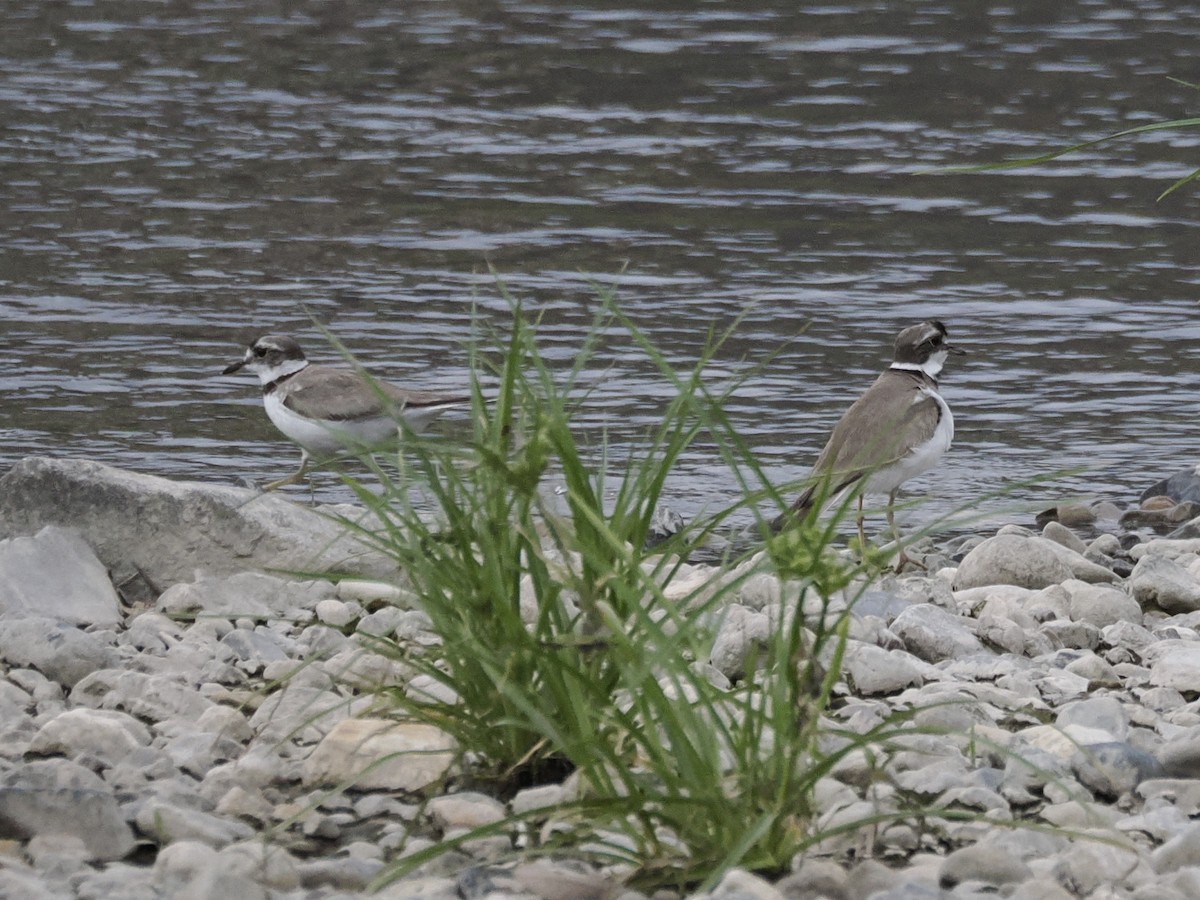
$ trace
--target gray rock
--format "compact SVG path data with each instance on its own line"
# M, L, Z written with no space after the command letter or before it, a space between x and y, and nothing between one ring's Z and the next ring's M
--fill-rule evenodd
M255 831L244 823L212 815L197 809L183 806L160 799L152 799L142 805L136 816L136 824L140 832L163 845L184 841L201 843L218 848L253 837Z
M1176 689L1185 694L1195 694L1200 687L1200 643L1173 647L1157 656L1151 664L1150 684L1156 686Z
M39 874L32 869L22 865L16 859L0 868L0 897L13 900L67 900L68 895L60 890L53 890Z
M740 605L734 605L727 608L709 655L711 664L730 679L738 679L745 674L748 661L753 654L757 654L761 663L771 631L771 624L768 615Z
M122 620L120 601L104 567L78 532L56 526L47 526L31 537L15 537L0 541L0 618L43 617L80 625L114 625Z
M1139 496L1139 502L1143 502L1152 497L1167 496L1178 503L1187 501L1200 502L1200 474L1194 469L1185 469L1170 476L1150 486Z
M306 860L297 864L297 873L303 886L311 890L326 887L336 888L342 891L365 891L375 877L383 869L384 863L380 860L366 859L344 856Z
M1073 621L1087 623L1101 629L1122 622L1129 622L1140 625L1143 620L1143 613L1138 601L1120 589L1105 585L1092 585L1075 581L1066 584L1070 599L1070 616Z
M1052 541L1083 556L1087 551L1089 546L1069 528L1057 521L1047 522L1043 528L1042 535L1045 539Z
M1193 726L1171 737L1158 751L1157 756L1166 774L1174 778L1200 778L1200 726Z
M341 525L316 511L293 503L278 494L192 482L181 482L125 471L93 461L31 457L20 461L0 479L0 537L34 534L49 524L77 528L104 566L112 571L117 585L140 578L148 581L155 593L170 585L192 580L198 568L214 574L230 574L251 569L285 571L338 571L370 577L386 577L395 573L396 565L348 535Z
M808 858L801 858L795 872L777 883L776 887L788 900L804 900L808 898L824 900L851 900L848 874L843 867L831 860Z
M103 669L92 673L76 684L71 694L72 701L77 705L97 709L118 709L142 719L158 722L178 717L197 719L209 709L212 703L196 691L194 687L173 679L153 676L140 672L115 669Z
M126 856L134 846L133 835L122 814L111 788L92 772L70 761L55 759L18 764L0 774L0 837L27 839L37 835L60 834L74 835L82 840L92 858L99 860L115 860Z
M546 860L540 860L518 864L512 871L512 877L516 887L544 900L609 900L617 896L617 884L601 873L587 869L572 868L563 863Z
M1169 777L1160 779L1149 779L1140 783L1135 790L1135 795L1143 799L1147 807L1154 805L1169 804L1191 819L1200 815L1200 780L1186 777L1180 778Z
M695 896L693 900L755 900L785 900L784 896L765 879L744 870L734 869L729 871L709 894Z
M284 849L261 839L232 844L220 850L217 863L221 868L234 874L260 883L265 887L280 891L294 891L301 885L297 859Z
M1083 622L1078 622L1062 619L1045 622L1040 626L1039 631L1048 638L1053 646L1076 649L1093 650L1099 646L1101 641L1101 632L1096 626Z
M939 872L939 884L948 890L964 882L979 882L997 887L1023 882L1033 874L1027 864L997 841L989 841L967 846L953 852L947 856Z
M32 667L50 679L66 687L72 687L95 671L119 665L119 656L115 649L101 641L96 635L82 631L75 626L47 618L27 618L0 620L0 658L15 666Z
M451 737L435 727L421 723L400 723L383 719L356 718L343 720L325 737L304 763L303 772L304 781L307 785L354 783L358 790L375 789L413 791L421 790L443 778L459 755Z
M1181 869L1200 866L1200 824L1193 824L1181 833L1173 837L1152 853L1150 863L1156 873L1170 873Z
M435 825L444 831L454 829L473 829L503 821L506 814L503 804L488 796L477 792L466 791L433 797L428 804L428 811Z
M214 900L218 898L237 898L241 900L267 900L267 891L255 881L224 866L217 851L202 842L184 840L165 847L157 854L154 866L154 880L164 896L177 900Z
M957 569L953 585L955 591L990 585L1005 584L1034 589L1038 589L1062 582L1073 577L1073 572L1058 556L1049 541L1012 534L999 534L984 541L967 554Z
M1070 761L1071 768L1079 782L1092 791L1098 798L1113 801L1130 792L1143 780L1163 775L1162 767L1154 756L1125 742L1109 742L1088 745L1075 753Z
M1101 696L1068 703L1059 709L1055 724L1062 729L1073 724L1103 731L1113 740L1124 740L1128 737L1130 729L1130 720L1124 705L1113 696Z
M173 617L200 615L276 621L297 609L313 610L319 602L332 596L336 588L331 583L318 581L289 581L270 575L254 572L240 572L225 576L202 576L196 580L172 585L160 597L156 606L160 612Z
M372 895L377 900L462 900L456 880L445 876L432 875L428 876L405 879L393 882Z
M847 643L843 672L858 693L867 696L896 693L911 685L921 685L924 681L923 668L925 664L905 652L897 650L891 651L855 640Z
M267 663L286 660L290 657L283 638L270 630L260 626L254 630L236 629L225 635L220 643L230 650L237 659L239 667L253 673L261 671Z
M903 611L892 624L891 630L904 641L908 651L915 656L928 662L936 662L987 651L979 640L965 624L963 619L930 604L917 604Z
M275 742L295 739L305 743L314 743L320 740L350 714L351 699L335 691L305 684L298 679L289 681L280 689L268 695L250 719L249 726L262 741Z
M147 746L150 742L150 731L141 722L122 712L79 708L62 712L43 724L31 741L29 753L43 755L60 754L69 758L89 753L110 766L122 760L139 747Z
M118 897L122 900L162 900L163 895L160 889L154 885L153 872L145 866L133 865L122 863L110 863L102 869L86 875L77 881L75 900L111 900ZM1 889L0 896L6 896Z
M1101 888L1115 889L1127 883L1141 864L1138 852L1130 847L1109 843L1078 841L1067 851L1060 854L1052 869L1053 876L1064 888L1079 897L1088 897Z
M1135 599L1144 604L1151 604L1168 613L1188 613L1200 609L1200 581L1185 568L1174 561L1163 556L1145 555L1138 561L1129 579L1129 587Z

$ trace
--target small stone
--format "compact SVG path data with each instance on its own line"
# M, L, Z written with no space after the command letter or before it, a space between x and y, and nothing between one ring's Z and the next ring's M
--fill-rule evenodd
M1102 844L1085 841L1076 841L1068 851L1060 854L1052 869L1053 876L1062 886L1077 896L1082 897L1094 896L1098 889L1117 885L1130 878L1141 862L1137 851L1129 847L1116 844Z
M315 609L317 620L322 623L338 629L346 627L358 619L362 612L362 608L357 605L333 599L324 599L317 603Z
M950 889L964 882L979 882L998 887L1022 882L1032 876L1030 868L1020 859L1003 847L999 841L990 841L967 846L953 852L947 856L939 872L939 884L946 889Z
M787 900L778 890L767 881L744 870L735 869L728 871L709 895L704 895L706 900Z
M503 821L506 815L504 805L492 798L476 792L462 792L434 797L429 801L428 810L434 824L444 831L455 829L473 829Z
M158 799L152 799L141 806L136 817L136 823L140 831L164 846L181 841L197 841L213 847L223 847L236 841L248 840L254 833L253 829L243 823L209 814L193 808L188 808Z
M1139 509L1149 512L1158 512L1172 509L1177 505L1177 501L1164 494L1161 494L1153 496L1147 497L1140 502Z
M344 579L338 582L336 592L339 599L350 604L355 604L362 608L370 609L380 605L388 605L406 609L414 608L413 595L403 589L390 583L357 579Z

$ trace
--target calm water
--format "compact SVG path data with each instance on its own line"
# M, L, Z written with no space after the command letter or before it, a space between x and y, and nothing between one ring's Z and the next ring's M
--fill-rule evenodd
M839 413L888 361L892 335L906 323L937 315L971 356L953 362L942 383L959 425L955 446L937 473L909 483L909 496L937 492L913 517L927 518L1015 482L1076 465L1087 470L1015 495L1042 504L1071 493L1131 500L1145 485L1196 460L1200 188L1156 202L1156 194L1200 161L1194 133L1162 134L1084 152L1041 168L985 175L922 175L928 167L1027 154L1154 120L1195 114L1200 95L1168 78L1193 79L1200 6L1168 2L840 3L797 9L782 3L400 2L8 2L0 38L0 471L27 454L84 456L182 479L265 481L290 471L296 455L264 418L252 380L218 376L246 340L266 331L292 331L323 357L327 353L308 313L321 317L379 376L414 386L458 386L465 380L472 307L499 323L507 310L488 267L544 321L545 352L564 367L572 360L604 284L681 367L696 357L709 330L750 312L712 371L715 382L788 346L740 391L728 410L776 481L801 478ZM663 405L663 388L643 358L617 342L597 362L594 392L576 424L590 440L606 431L619 453L635 445ZM696 445L670 486L671 504L686 514L736 498L736 486L706 445ZM342 489L325 480L319 495L337 500Z

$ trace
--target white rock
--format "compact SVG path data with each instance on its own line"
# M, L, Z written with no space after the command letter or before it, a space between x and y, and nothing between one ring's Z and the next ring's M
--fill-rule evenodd
M493 798L477 792L466 791L452 794L446 794L432 798L426 807L435 825L444 831L457 828L474 829L502 821L506 817L505 807Z
M1200 553L1200 539L1175 539L1163 538L1155 539L1134 545L1128 552L1131 558L1138 561L1147 556L1158 556L1171 559L1176 559L1195 556Z
M1153 604L1167 613L1186 613L1200 610L1200 581L1175 561L1162 556L1148 555L1138 561L1129 578L1128 584L1135 599L1141 604Z
M456 744L449 735L429 724L362 718L343 720L325 737L303 764L304 783L308 785L353 783L358 790L372 789L418 791L442 778L457 758Z
M240 900L267 900L267 891L252 879L236 873L222 865L221 858L217 851L201 842L184 840L162 848L155 857L154 880L164 895L176 900L217 900L221 898L236 898Z
M1035 589L1062 582L1073 577L1073 571L1058 557L1053 542L1009 533L1003 533L987 539L970 551L960 564L953 585L955 591L988 585L1006 584Z
M857 641L847 643L843 671L857 692L866 696L896 693L912 685L921 685L924 681L922 670L927 665L906 652L897 650L889 651L879 647Z
M119 709L139 718L157 722L178 717L198 719L212 704L192 687L174 679L139 672L116 669L103 669L92 673L76 684L71 694L71 700L77 705L98 709Z
M122 814L112 789L94 773L68 760L53 759L15 765L0 774L0 820L7 835L28 839L36 835L67 834L81 838L92 858L100 860L121 859L134 847L133 835Z
M710 653L710 662L718 670L731 679L737 679L744 675L751 656L757 654L759 664L764 656L766 644L771 635L772 623L768 614L735 604L727 608Z
M339 629L344 628L359 618L364 610L356 603L349 603L330 598L319 601L315 607L317 620L325 624Z
M76 528L118 584L138 576L161 588L193 579L197 568L219 575L249 570L301 571L337 571L371 577L386 577L394 573L397 564L360 542L348 529L331 518L277 494L196 482L181 482L125 471L90 460L23 458L0 479L0 536L31 534L50 524Z
M43 617L80 625L115 625L123 619L119 599L105 568L78 532L49 524L32 537L16 537L0 541L0 618Z
M1174 648L1158 657L1151 666L1150 684L1175 689L1185 694L1196 692L1200 686L1200 643L1193 646L1182 646Z
M891 630L904 641L907 650L915 656L928 662L935 662L973 654L987 652L980 641L964 623L962 618L955 616L932 604L917 604L903 611L892 623Z
M268 695L250 719L249 725L259 739L271 742L293 739L308 743L319 741L350 715L352 700L336 691L310 685L297 678L286 682L282 688Z
M110 765L122 759L137 748L150 744L150 734L145 725L127 714L118 711L78 708L61 712L42 725L30 744L30 752L42 755L61 755L72 758L84 753L93 754Z
M188 616L192 615L242 617L258 620L276 620L296 609L313 609L323 599L331 597L335 589L330 583L318 581L289 581L270 575L254 572L240 572L232 575L211 576L203 575L194 581L172 585L159 598L155 608L169 616Z
M1137 600L1124 591L1114 587L1103 585L1092 585L1077 581L1068 581L1064 585L1070 597L1070 616L1073 621L1087 623L1102 629L1121 622L1129 622L1140 625L1143 621L1142 609Z
M734 869L727 872L710 894L693 896L693 900L755 900L785 900L784 895L766 880L745 870Z
M250 826L236 820L218 817L194 808L186 807L158 799L151 799L142 805L137 813L136 824L142 833L153 838L162 845L172 844L180 841L197 841L217 848L253 837L254 831Z
M68 688L73 687L93 672L118 665L121 659L115 649L101 641L97 635L82 631L77 627L48 618L25 617L20 619L0 620L0 658L15 666L35 668L48 678Z
M416 598L412 593L391 583L358 579L343 579L337 583L336 595L339 599L362 608L384 604L406 609L414 608Z

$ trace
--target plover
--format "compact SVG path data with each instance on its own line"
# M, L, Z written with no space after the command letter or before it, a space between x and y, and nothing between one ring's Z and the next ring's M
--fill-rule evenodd
M277 429L301 447L301 465L293 475L266 485L263 490L273 490L302 480L313 457L324 457L346 452L367 452L397 443L400 417L415 431L423 430L432 420L449 409L469 405L470 395L406 390L384 382L372 380L353 370L310 364L297 341L286 335L265 335L251 343L242 359L224 368L223 374L229 375L244 368L257 374L261 383L265 410Z
M937 379L949 355L965 352L947 343L947 330L940 321L930 320L901 330L895 340L894 361L844 414L834 428L808 477L808 486L787 511L771 523L775 531L810 514L821 499L833 499L847 490L859 490L857 526L861 545L866 546L863 525L863 494L887 494L887 522L899 546L901 540L893 519L896 493L904 482L933 468L950 446L955 429L951 409L939 393ZM896 568L901 569L908 560L901 545Z

